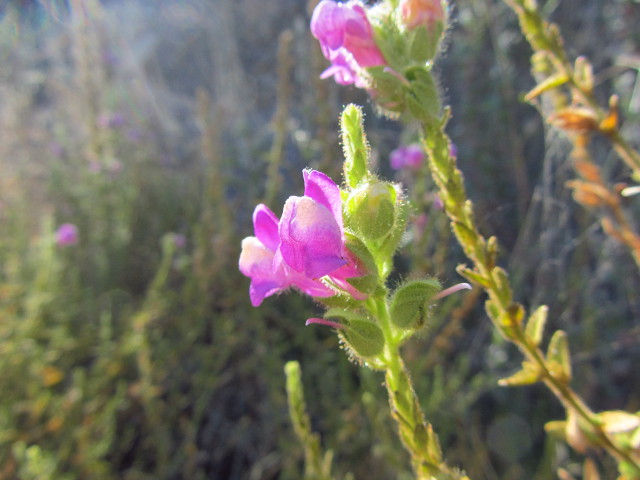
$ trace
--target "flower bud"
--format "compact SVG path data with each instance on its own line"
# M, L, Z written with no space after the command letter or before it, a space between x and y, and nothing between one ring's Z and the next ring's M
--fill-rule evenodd
M425 26L429 29L433 29L436 24L444 22L445 18L445 12L441 0L401 0L400 5L402 20L408 30L412 30L420 26Z
M367 240L375 240L383 237L389 233L394 226L397 195L395 188L389 183L385 182L375 181L362 184L350 194L346 202L347 225Z
M400 4L401 20L404 26L409 32L408 37L409 55L412 60L418 64L422 64L433 59L437 51L444 27L446 17L444 8L441 0L401 0Z

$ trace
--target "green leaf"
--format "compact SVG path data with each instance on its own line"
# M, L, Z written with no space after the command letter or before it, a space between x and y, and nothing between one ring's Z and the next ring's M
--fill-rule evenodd
M546 357L549 364L549 368L553 376L557 379L567 383L571 380L571 366L567 335L564 331L558 329L551 338L548 348Z
M382 331L378 326L369 320L359 319L351 319L347 327L339 332L343 339L357 356L365 359L375 357L382 353L385 343Z
M550 435L555 438L566 442L567 421L561 420L551 421L546 423L544 427L545 431Z
M440 283L435 279L431 279L412 281L408 282L396 289L392 296L390 310L391 320L393 324L402 329L415 329L420 328L425 325L429 315L429 307L432 303L432 299L441 289Z
M385 341L382 331L373 321L358 313L336 308L332 308L325 313L324 318L329 319L335 318L340 319L344 328L338 330L338 334L356 357L363 359L375 357L381 353L384 347Z
M487 289L490 285L488 281L479 273L475 271L470 269L464 265L459 265L456 269L457 272L473 283L477 284Z
M507 378L501 379L497 382L501 386L520 386L529 385L538 382L541 378L541 373L538 367L530 362L526 361L522 363L522 369Z
M530 343L537 347L541 343L548 313L548 308L546 305L542 305L535 310L531 315L526 325L525 334Z
M497 286L497 293L500 298L503 305L512 303L512 292L507 274L503 269L499 267L495 267L492 271L493 277L495 279Z

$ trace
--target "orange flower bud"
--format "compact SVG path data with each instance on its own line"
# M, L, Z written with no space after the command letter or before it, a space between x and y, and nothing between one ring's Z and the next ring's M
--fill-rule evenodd
M401 0L400 4L402 19L406 27L410 30L423 25L430 29L437 22L444 22L445 18L445 12L441 0Z
M549 118L550 123L561 129L572 131L583 134L598 130L599 127L597 119L592 110L582 107L568 107L556 113Z

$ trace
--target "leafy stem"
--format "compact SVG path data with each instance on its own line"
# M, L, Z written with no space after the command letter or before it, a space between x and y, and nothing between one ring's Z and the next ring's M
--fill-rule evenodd
M446 116L438 122L428 118L422 119L425 148L428 152L429 164L439 189L454 232L466 255L474 263L474 269L459 268L460 273L483 287L489 297L486 303L486 310L496 327L504 337L516 345L526 358L535 374L533 381L540 380L554 393L564 406L569 416L576 415L587 427L579 434L588 437L589 442L597 444L640 476L640 458L622 445L602 428L602 423L569 385L570 378L568 352L565 347L566 367L554 365L549 358L550 354L545 357L535 341L530 338L524 326L525 311L521 305L513 301L510 284L506 272L495 264L497 247L495 238L487 239L480 234L474 220L472 205L466 196L462 175L456 165L456 160L448 152L449 139L444 130Z
M448 466L444 460L438 439L431 425L426 419L413 386L410 374L403 361L400 351L400 346L405 337L400 329L396 328L391 320L386 292L375 296L367 302L369 311L376 317L385 339L385 346L379 360L385 371L385 383L388 393L392 415L396 421L402 442L411 455L412 466L419 480L437 479L448 480L469 480L462 472Z

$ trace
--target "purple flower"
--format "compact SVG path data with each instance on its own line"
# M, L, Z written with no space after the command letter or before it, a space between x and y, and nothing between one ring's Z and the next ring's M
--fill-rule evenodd
M314 10L311 21L311 32L319 40L323 54L332 64L321 76L323 79L333 75L337 83L344 85L354 84L361 88L367 85L362 73L363 68L386 65L386 61L375 41L372 28L367 17L364 6L358 0L351 0L345 3L337 3L331 0L321 0Z
M406 146L401 146L390 153L390 163L392 168L396 170L406 169L415 170L420 169L424 162L426 157L423 149L418 143Z
M346 264L343 254L343 231L340 192L338 187L329 177L318 171L304 171L305 195L301 197L292 196L286 201L278 231L281 241L280 249L283 260L295 270L313 278L319 278L330 273Z
M450 143L449 146L449 155L452 157L457 158L458 154L458 150L455 144L454 143Z
M66 246L75 245L78 241L78 230L76 226L69 223L65 223L60 225L55 234L56 239L56 243L60 246Z
M278 219L272 211L261 203L254 211L253 218L255 236L245 238L242 242L242 250L239 262L240 271L246 276L251 277L250 298L253 306L259 306L265 298L293 286L312 296L321 297L333 296L335 292L318 280L310 279L290 268L287 264L282 262L279 250Z
M304 171L305 195L301 197L290 197L285 204L282 217L280 221L269 208L261 204L256 207L253 218L255 236L243 239L239 264L240 272L251 278L250 295L253 306L259 306L264 298L280 292L290 287L294 287L313 297L329 297L338 293L336 289L344 290L356 298L362 299L366 297L349 284L346 279L363 275L362 269L357 260L345 246L342 216L342 205L339 188L330 178L318 171Z
M107 112L99 115L96 122L98 127L103 129L110 128L120 128L127 122L123 114L118 112Z

